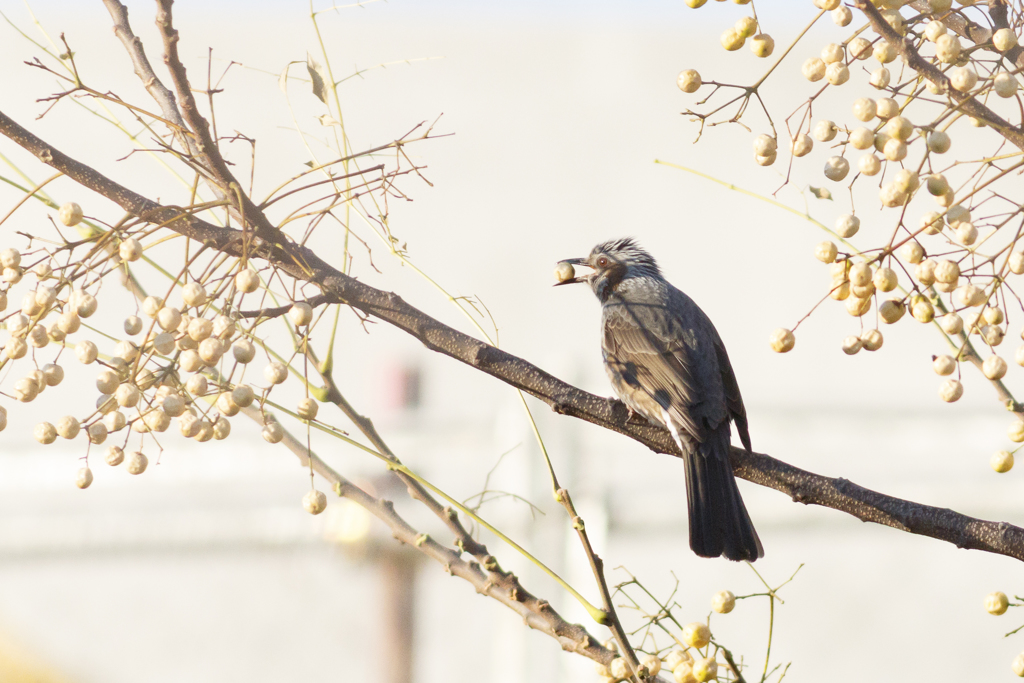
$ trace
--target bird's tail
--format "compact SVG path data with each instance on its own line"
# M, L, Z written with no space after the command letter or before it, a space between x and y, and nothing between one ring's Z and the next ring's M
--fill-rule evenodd
M711 434L693 453L685 455L688 501L690 546L697 555L704 557L716 557L724 555L728 560L739 561L744 560L753 561L763 556L763 548L740 495L729 460L729 428L727 423Z

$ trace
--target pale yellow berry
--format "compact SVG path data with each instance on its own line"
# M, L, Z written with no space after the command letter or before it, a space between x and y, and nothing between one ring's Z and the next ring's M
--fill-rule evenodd
M284 437L284 429L278 422L268 422L262 429L261 434L263 439L270 443L279 443Z
M881 189L879 196L880 201L882 205L891 208L898 207L904 205L909 197L908 192L897 186L895 182L891 182L884 185ZM894 140L890 140L890 142L899 142Z
M859 336L850 335L844 338L842 344L842 350L847 355L854 355L860 351L863 347L863 343Z
M876 351L882 347L884 340L882 333L876 329L864 330L860 337L864 349L871 352Z
M930 323L934 318L934 308L931 302L923 298L919 298L912 304L911 313L914 318L920 322L925 323Z
M838 62L827 65L825 76L829 83L836 86L844 84L849 80L850 74L848 67L844 64Z
M900 109L898 103L893 98L880 98L876 104L876 114L878 118L885 120L898 116Z
M821 10L834 12L840 9L841 0L813 0L814 6Z
M1005 593L996 591L987 595L985 599L985 608L988 613L995 615L1001 615L1005 613L1009 605L1009 601Z
M845 50L843 46L835 43L831 43L824 46L821 51L821 59L825 64L829 64L843 62L845 58Z
M861 286L865 285L872 280L873 273L870 265L866 263L861 262L853 265L849 270L848 277L852 285L857 286Z
M120 447L113 445L108 447L105 456L105 462L110 466L119 466L124 459L124 452Z
M1000 28L992 36L993 46L1000 52L1006 52L1018 45L1018 39L1015 33L1010 28Z
M556 265L555 272L555 277L558 282L565 282L574 278L575 276L575 269L571 264L564 262L560 262Z
M901 140L891 138L886 141L882 151L886 159L890 161L900 161L906 157L907 153L907 145Z
M135 261L142 257L143 253L143 248L139 241L134 237L130 237L122 241L119 247L119 254L122 260L129 262Z
M64 416L58 420L56 427L57 433L63 438L71 440L75 438L79 433L81 429L80 421L72 416Z
M959 67L952 70L950 76L950 82L953 88L961 92L967 92L974 88L978 80L978 75L971 67Z
M118 374L112 370L107 368L103 368L98 372L96 380L96 388L103 394L113 394L118 387L119 381Z
M838 217L835 224L835 230L838 235L843 238L849 238L853 236L859 231L860 225L860 220L856 215L846 214Z
M881 267L873 274L872 282L877 289L882 292L888 292L894 290L898 284L898 276L896 271L888 267Z
M692 662L683 662L673 669L673 677L676 683L698 683L692 672Z
M984 290L972 284L967 284L957 290L958 298L962 305L974 307L982 305L987 299Z
M813 148L813 140L809 135L801 134L795 137L792 142L791 149L793 156L798 157L804 156L811 152Z
M934 42L941 36L947 33L947 27L941 20L932 20L925 26L925 30L924 32L926 37L929 41Z
M317 515L324 511L326 507L326 497L324 493L316 490L310 490L303 498L303 506L306 511L313 515Z
M815 258L824 263L832 263L835 261L838 251L837 246L832 242L828 240L819 243L815 248Z
M1005 376L1008 368L1006 361L997 355L991 355L984 361L982 369L984 375L991 380L998 380Z
M230 435L231 425L229 421L224 416L220 416L213 425L214 438L217 440L224 440Z
M692 93L699 89L703 83L700 75L695 69L687 69L680 72L677 77L677 85L683 92ZM565 264L571 271L572 267L570 264ZM574 275L569 275L570 278Z
M946 402L954 402L960 399L963 393L963 388L961 383L956 380L950 379L945 381L940 385L939 394L940 398Z
M811 82L815 82L819 81L825 77L826 69L826 63L819 58L814 57L806 60L802 66L802 73L805 78Z
M839 301L844 301L850 296L851 288L848 281L840 284L834 284L833 288L830 291L829 296L833 299Z
M202 305L207 302L207 293L203 285L197 282L190 282L182 287L181 293L183 301L186 307L197 307Z
M288 313L289 317L294 325L299 326L306 326L312 321L313 315L312 307L308 303L302 302L296 302L290 309Z
M143 473L146 469L148 465L148 458L141 452L136 451L129 455L125 467L130 474L137 475Z
M951 148L951 140L949 135L943 131L931 131L927 137L927 144L929 151L938 154L944 154Z
M200 342L210 337L213 332L213 322L205 318L193 318L188 322L187 329L188 336L196 342Z
M119 411L112 411L104 415L103 422L109 432L116 432L125 427L127 420L125 415Z
M47 386L56 386L60 384L64 377L64 371L61 366L51 363L43 366L42 371Z
M890 299L881 303L878 307L878 313L883 322L888 324L892 324L900 320L903 316L906 310L905 306L902 301L895 299Z
M206 366L213 366L219 361L225 350L223 342L219 339L211 337L203 340L199 345L198 356Z
M986 322L991 325L998 325L1004 322L1005 316L1001 308L994 306L987 306L983 311L983 316Z
M69 202L62 205L58 212L58 218L62 224L70 227L79 224L83 218L83 210L77 203Z
M256 272L248 268L244 268L235 275L234 282L236 288L243 293L254 293L259 286L259 277Z
M669 652L664 658L665 668L673 672L680 664L687 663L692 663L693 659L689 651L676 649Z
M948 33L939 36L935 42L935 55L942 63L949 64L955 63L958 59L962 50L961 44L957 36Z
M148 318L155 318L163 306L163 302L158 298L151 296L147 296L142 303L142 311Z
M923 247L916 241L909 241L900 250L900 254L903 259L909 263L914 264L920 263L924 259L925 255Z
M972 245L976 242L978 235L978 231L972 223L968 222L962 222L957 226L956 231L957 239L966 246Z
M682 633L682 639L687 645L697 648L704 648L710 641L711 637L711 633L707 625L701 622L692 622L684 627Z
M1014 457L1012 453L1003 450L995 453L990 460L990 465L993 470L998 473L1004 473L1009 471L1012 469L1014 462Z
M297 413L300 418L306 420L314 420L318 412L318 404L313 398L306 397L299 400L296 410Z
M774 39L768 34L763 33L752 36L750 48L754 55L760 58L765 58L769 56L773 53L775 45Z
M1022 678L1024 678L1024 652L1022 652L1014 658L1013 664L1009 666L1014 672L1016 674Z
M655 654L650 654L643 656L640 660L640 665L646 669L649 677L653 677L657 676L661 669L661 661Z
M869 78L869 84L880 90L888 87L891 77L889 70L883 67L880 67L872 72Z
M831 15L834 23L840 27L844 27L850 24L853 18L851 10L844 6L838 6L832 10Z
M873 152L860 157L858 161L858 169L860 173L866 176L875 176L881 171L881 161Z
M868 129L862 127L856 129L850 133L849 140L850 145L856 149L861 150L871 149L874 145L874 132Z
M834 156L827 159L824 169L824 173L827 178L835 182L842 181L847 175L849 171L849 162L844 158L840 156Z
M707 0L685 0L686 4L690 7L695 9L700 7L706 4Z
M999 97L1008 98L1013 97L1016 93L1019 86L1018 82L1014 76L1005 72L1003 72L996 75L993 80L993 89Z
M251 387L243 384L235 387L231 393L232 401L241 408L247 407L253 403L255 395Z
M1018 420L1013 421L1007 431L1008 438L1015 443L1020 443L1024 442L1024 421Z
M957 262L946 260L941 260L936 264L935 271L935 277L936 281L955 285L959 281L960 269Z
M288 368L284 363L274 362L264 368L264 373L265 380L274 385L283 383L288 378Z
M33 430L33 436L38 442L45 445L51 444L57 439L57 432L55 426L48 422L43 422L36 424Z
M885 128L886 133L892 138L904 141L908 140L913 133L914 128L910 120L903 116L894 116L887 121Z
M703 683L717 679L718 665L714 657L697 659L693 664L693 676L699 683Z
M240 411L240 407L232 400L231 392L225 391L218 396L216 403L218 410L223 414L229 416L234 416Z
M187 349L182 352L179 357L179 364L182 370L189 372L195 372L199 370L204 366L204 362L197 351L193 349Z
M879 62L883 64L890 63L896 59L897 53L894 47L886 41L882 40L877 42L873 51L873 57Z
M745 38L734 27L730 27L723 32L720 37L721 45L728 51L735 51L741 48L745 42Z
M725 590L715 594L712 599L712 608L715 612L724 614L729 613L735 608L736 602L734 594L731 591Z
M157 323L163 330L171 332L176 331L182 322L182 317L181 313L177 308L165 306L161 308L156 316Z
M785 328L778 328L772 332L770 339L770 345L773 351L780 353L785 353L793 349L795 344L795 337L792 331Z
M75 482L76 486L81 489L85 489L89 487L93 481L93 475L90 468L84 467L77 470Z
M838 132L838 128L834 122L829 120L821 120L816 123L813 133L816 140L823 142L828 142L835 138Z
M92 444L102 444L106 439L108 435L108 429L103 422L93 422L86 430L87 437Z
M872 56L872 45L870 41L861 37L856 37L848 43L847 50L849 54L853 59L860 60L865 60Z

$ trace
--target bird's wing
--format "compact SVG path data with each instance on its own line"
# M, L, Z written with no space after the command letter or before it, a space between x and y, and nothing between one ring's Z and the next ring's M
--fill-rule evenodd
M661 421L663 410L696 442L703 442L708 432L718 427L728 417L716 350L712 347L717 334L708 335L700 321L688 326L686 317L676 315L659 305L649 305L623 301L605 305L603 345L606 361L634 391L634 400L649 406L643 411Z
M748 451L752 450L748 430L746 414L738 384L723 342L716 333L715 338L715 349L721 374L727 409L735 424L742 443Z

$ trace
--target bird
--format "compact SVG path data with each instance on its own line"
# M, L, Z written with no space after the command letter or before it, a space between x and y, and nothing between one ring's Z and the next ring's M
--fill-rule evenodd
M697 556L752 562L763 556L763 548L739 492L729 460L732 422L745 449L751 451L747 418L740 390L723 341L709 318L691 298L665 280L655 259L631 237L599 243L586 258L565 259L557 264L558 285L588 283L602 305L602 350L605 368L617 396L630 411L669 431L685 462L690 547ZM574 266L591 267L590 274L576 276Z

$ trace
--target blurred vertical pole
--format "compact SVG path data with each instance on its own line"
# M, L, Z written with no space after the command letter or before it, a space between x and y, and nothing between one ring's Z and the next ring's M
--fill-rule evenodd
M413 679L412 671L414 639L416 565L414 555L402 546L385 550L379 558L379 575L382 582L382 612L381 616L384 663L383 675L380 679L381 683L410 683Z
M413 679L413 667L415 611L416 556L406 548L389 546L383 548L379 557L379 575L382 582L382 640L384 644L384 667L381 683L411 683ZM421 404L421 374L418 367L397 363L384 372L384 401L386 409L396 412L404 418L411 418L413 413Z

